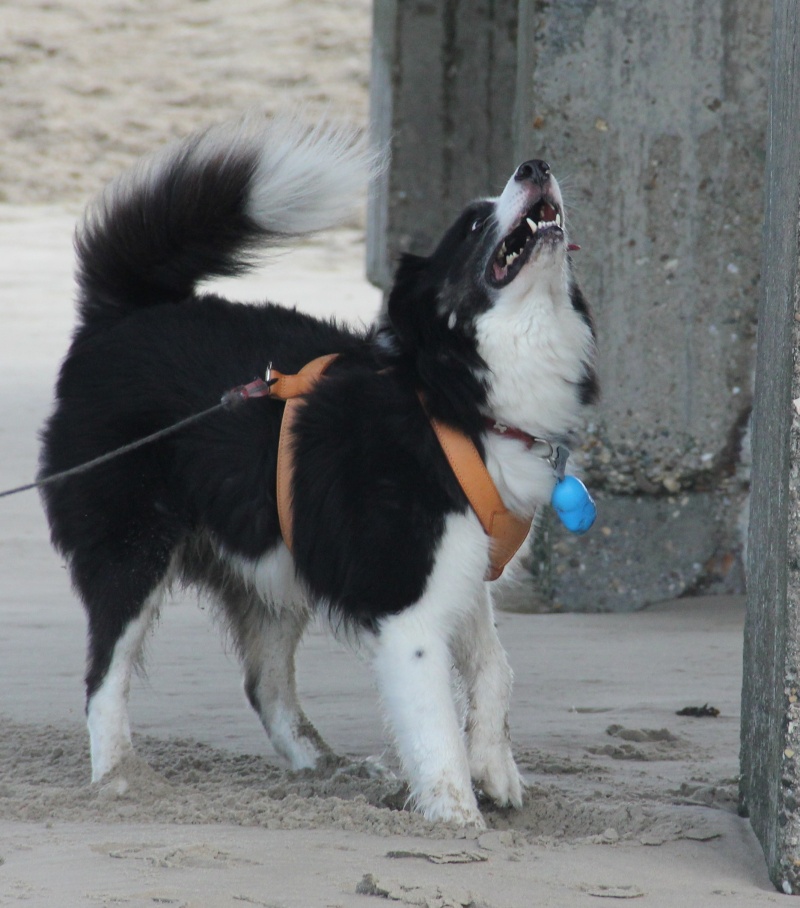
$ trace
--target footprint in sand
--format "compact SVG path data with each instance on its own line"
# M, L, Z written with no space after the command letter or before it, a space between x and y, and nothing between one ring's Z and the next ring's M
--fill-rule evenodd
M686 755L686 742L665 728L659 729L629 729L619 725L610 725L606 730L606 734L620 742L587 747L587 752L599 756L608 756L613 759L647 761L683 759Z

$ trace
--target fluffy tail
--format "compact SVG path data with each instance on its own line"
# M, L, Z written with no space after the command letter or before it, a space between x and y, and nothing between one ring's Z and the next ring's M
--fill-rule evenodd
M290 238L333 226L353 210L366 181L380 164L351 129L324 124L310 129L291 118L268 121L262 116L250 115L237 121L219 125L174 144L145 159L110 184L87 210L74 239L78 258L79 305L84 324L122 317L135 308L187 299L202 279L240 274L255 265L261 252Z

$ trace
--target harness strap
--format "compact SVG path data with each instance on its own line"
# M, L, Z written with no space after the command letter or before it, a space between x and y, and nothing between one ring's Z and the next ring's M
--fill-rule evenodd
M498 579L502 574L505 567L516 553L527 537L533 521L533 516L526 520L507 509L476 447L468 436L429 415L430 422L445 455L484 531L491 539L490 562L486 577L490 581Z
M524 520L506 508L478 450L466 435L427 414L429 420L445 455L484 531L491 539L489 568L485 579L492 581L500 577L505 567L525 540L530 530L533 518ZM293 427L304 396L310 392L328 367L339 355L331 354L312 360L295 375L287 375L271 369L268 376L269 396L286 401L281 427L277 463L277 506L282 537L288 549L293 550L293 525L291 495L294 471ZM420 394L420 400L425 410L424 400Z
M270 388L270 396L286 401L280 433L277 462L277 506L282 539L291 553L293 547L293 518L291 504L291 492L294 470L293 427L303 396L309 393L331 363L337 358L338 354L329 354L311 361L296 374L286 375L271 369L269 374Z

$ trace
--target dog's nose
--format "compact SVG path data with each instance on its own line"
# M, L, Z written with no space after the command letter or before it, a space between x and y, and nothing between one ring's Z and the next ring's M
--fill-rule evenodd
M537 159L532 159L521 164L518 168L515 174L515 180L520 182L527 181L531 181L541 186L547 181L550 175L550 167L545 161Z

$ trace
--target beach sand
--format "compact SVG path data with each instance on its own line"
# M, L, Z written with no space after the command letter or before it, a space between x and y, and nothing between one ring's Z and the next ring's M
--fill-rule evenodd
M403 905L571 908L629 899L649 908L777 904L750 825L736 815L743 601L728 597L680 600L628 615L498 614L498 626L516 675L511 721L516 755L529 787L522 811L485 808L488 831L478 834L432 824L404 808L406 793L385 728L367 658L351 641L335 639L323 625L312 627L299 653L299 685L307 713L345 762L324 772L290 773L275 755L245 699L234 653L214 625L209 604L188 592L166 606L148 647L147 674L134 682L130 710L140 762L127 768L126 781L92 787L83 711L84 619L61 560L53 553L35 491L0 500L0 905L65 906L365 906L380 898ZM0 490L32 480L36 468L38 428L50 409L53 380L73 326L71 232L82 203L121 167L167 139L257 104L272 110L303 103L310 117L326 112L367 125L370 3L353 0L337 2L104 2L72 0L11 7L0 68L2 78L0 192ZM218 285L235 299L269 298L321 314L368 321L379 306L379 293L363 279L363 216L284 255L252 277ZM678 717L678 709L708 704L720 710L717 718Z

